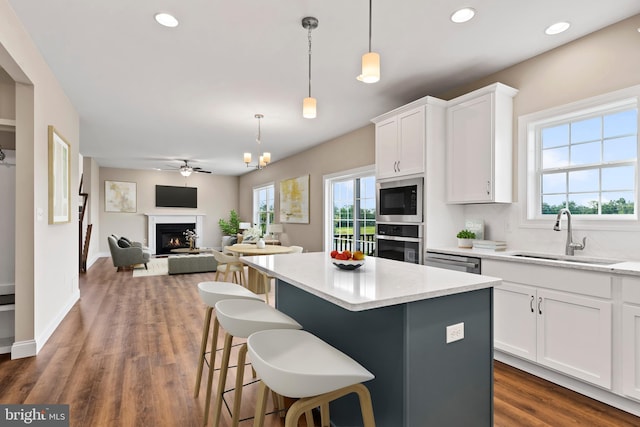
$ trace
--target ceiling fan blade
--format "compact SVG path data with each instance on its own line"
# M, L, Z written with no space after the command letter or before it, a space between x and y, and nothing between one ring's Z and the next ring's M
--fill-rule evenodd
M211 171L203 170L200 168L194 168L194 172L199 173L204 173L209 174L213 173Z

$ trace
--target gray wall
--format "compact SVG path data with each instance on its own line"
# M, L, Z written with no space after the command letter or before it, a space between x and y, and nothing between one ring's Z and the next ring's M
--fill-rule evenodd
M133 240L147 243L147 217L143 214L200 214L205 215L203 227L204 235L199 238L197 242L199 246L214 247L220 246L222 236L218 223L220 218L227 218L231 209L237 209L238 203L238 177L194 173L186 179L177 172L163 171L151 171L108 168L99 168L98 193L90 197L97 197L99 205L99 234L93 236L98 239L100 254L104 256L109 256L107 236L114 234L128 237ZM104 195L105 180L135 182L137 190L137 213L121 213L105 212ZM188 186L198 188L198 209L178 208L155 208L155 185Z

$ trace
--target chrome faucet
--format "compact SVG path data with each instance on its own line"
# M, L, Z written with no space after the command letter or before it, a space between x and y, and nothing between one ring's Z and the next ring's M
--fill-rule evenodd
M561 231L561 220L562 214L567 214L567 238L565 250L565 254L573 256L575 250L583 250L586 246L586 237L583 238L582 243L577 242L573 242L572 237L571 212L567 208L561 208L557 215L555 226L552 228L556 231Z

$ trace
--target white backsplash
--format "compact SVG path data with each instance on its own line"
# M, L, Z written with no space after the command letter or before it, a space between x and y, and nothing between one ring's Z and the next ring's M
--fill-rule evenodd
M550 220L547 228L533 228L521 226L520 211L517 203L504 204L468 205L464 206L464 218L480 218L484 220L485 226L485 239L492 240L505 240L507 244L507 250L519 250L560 254L564 253L566 240L566 230L563 222L563 230L559 232L553 230L554 220ZM595 257L602 257L625 260L640 260L640 231L618 230L582 230L574 222L573 229L573 241L582 241L582 237L587 237L586 248L581 251L576 251L576 255Z

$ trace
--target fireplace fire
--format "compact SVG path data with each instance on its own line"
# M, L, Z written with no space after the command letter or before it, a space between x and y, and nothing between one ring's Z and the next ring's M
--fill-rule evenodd
M166 254L170 254L172 249L185 248L189 248L189 243L183 233L187 230L191 230L195 229L196 223L186 223L176 224L170 223L172 224L156 224L156 255Z

